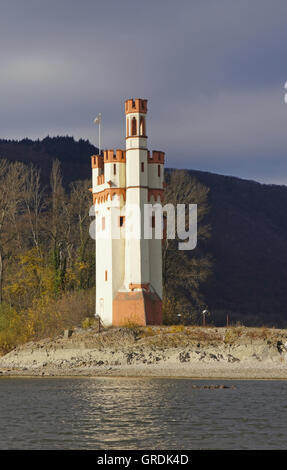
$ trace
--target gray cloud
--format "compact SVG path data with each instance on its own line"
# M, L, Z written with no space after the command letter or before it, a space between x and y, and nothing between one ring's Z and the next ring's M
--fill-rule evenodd
M100 110L103 115L103 133L104 145L110 148L124 146L123 100L130 97L145 97L149 99L149 116L148 127L151 147L166 150L169 166L196 168L258 179L262 181L284 182L285 156L287 152L286 122L287 107L284 103L284 84L287 79L285 45L287 38L286 20L287 5L285 0L233 0L145 1L82 1L2 0L0 23L1 63L0 86L0 121L1 137L42 137L46 135L69 134L95 141L96 131L91 121Z

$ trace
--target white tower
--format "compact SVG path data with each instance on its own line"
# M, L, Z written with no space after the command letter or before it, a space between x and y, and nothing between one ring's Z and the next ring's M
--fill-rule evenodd
M135 323L141 325L162 323L162 239L144 239L144 204L163 203L164 152L152 151L152 157L147 149L146 122L147 100L139 99L130 99L125 102L126 126L126 150L105 150L102 155L92 156L93 187L93 202L95 206L96 222L96 311L101 317L104 324L122 325L130 323ZM128 211L131 206L139 209L133 213L133 222L140 236L136 238L126 236L125 218L129 216Z

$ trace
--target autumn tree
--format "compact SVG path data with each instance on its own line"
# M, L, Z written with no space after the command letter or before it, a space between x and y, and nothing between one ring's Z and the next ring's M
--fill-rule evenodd
M171 204L175 207L179 204L185 204L186 208L186 228L188 228L188 204L197 204L197 247L193 250L179 250L178 245L179 239L166 239L163 246L163 274L164 296L164 308L169 322L175 322L177 314L186 315L187 321L195 321L196 314L200 309L200 305L204 303L204 299L200 292L200 287L202 283L206 281L211 272L212 264L210 257L201 249L201 242L210 236L210 229L209 225L205 223L205 216L208 211L208 188L201 184L184 170L178 170L167 173L166 178L165 204Z

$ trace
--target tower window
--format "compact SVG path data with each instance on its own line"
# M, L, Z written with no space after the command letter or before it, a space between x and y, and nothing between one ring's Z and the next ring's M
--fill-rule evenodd
M144 172L144 162L142 162L141 165L141 171Z
M142 116L140 119L140 135L145 136L146 132L145 127L145 118Z
M124 216L120 216L119 219L119 226L122 227L124 226L125 221L125 217Z
M105 230L105 217L102 217L102 230Z
M131 123L131 135L136 135L137 133L137 122L135 117L133 117Z
M159 164L158 166L158 177L162 176L161 175L161 168Z
M151 224L152 228L155 228L155 215L152 215Z
M105 270L105 281L109 280L108 279L108 272L109 271Z
M113 174L116 175L116 164L113 164Z

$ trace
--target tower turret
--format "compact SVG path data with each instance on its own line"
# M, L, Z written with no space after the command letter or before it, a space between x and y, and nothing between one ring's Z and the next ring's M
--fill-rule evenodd
M162 323L162 269L161 240L145 239L144 226L144 218L145 204L163 201L163 175L164 153L159 151L149 152L147 146L146 118L147 114L147 100L138 98L125 100L126 138L126 150L105 150L102 156L92 156L93 180L93 198L100 223L97 224L96 259L97 281L96 294L97 312L106 324L122 325L132 322L142 325ZM125 220L131 209L137 208L133 213L133 223L137 230L139 237L126 237ZM115 222L113 218L113 209L115 200L119 210L116 223L120 228L120 238L116 240L112 239L111 227ZM102 209L107 209L106 215L102 216ZM108 236L102 237L103 231Z

